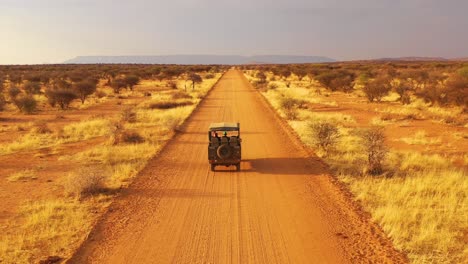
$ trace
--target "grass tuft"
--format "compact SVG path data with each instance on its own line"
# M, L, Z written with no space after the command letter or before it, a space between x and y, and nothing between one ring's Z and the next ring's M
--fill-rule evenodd
M7 178L7 180L11 182L24 181L36 180L38 178L36 174L33 170L21 170L23 171L16 172L12 174L10 174Z

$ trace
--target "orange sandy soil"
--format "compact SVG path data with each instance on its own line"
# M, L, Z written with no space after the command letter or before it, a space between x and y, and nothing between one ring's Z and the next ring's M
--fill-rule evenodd
M391 148L404 151L409 151L413 150L427 154L437 154L448 157L453 158L456 165L466 166L462 156L468 151L468 141L466 137L468 134L468 128L436 121L426 117L408 118L403 114L385 113L385 109L397 110L402 108L401 103L394 102L369 103L366 98L358 96L354 94L347 94L340 92L332 92L328 96L316 95L317 97L322 98L327 101L335 101L338 106L332 106L320 104L310 104L310 110L316 112L340 113L352 116L357 122L349 126L360 127L368 127L372 126L371 122L373 118L390 117L391 119L385 126L385 131L388 138L387 143ZM413 137L417 131L425 131L427 139L439 138L441 143L431 144L407 144L399 139ZM468 120L468 114L453 116L466 124ZM423 116L426 114L422 110Z
M80 164L69 160L57 160L64 155L71 155L95 147L109 138L105 136L82 141L64 144L57 146L26 151L22 151L0 156L0 213L0 234L14 228L14 220L17 216L19 207L26 202L55 198L63 196L63 188L61 184L69 172L76 170ZM115 120L124 109L134 106L148 98L142 94L147 91L152 92L168 88L146 85L142 81L142 85L136 86L131 96L120 99L116 96L104 102L82 109L77 108L81 103L77 101L67 110L62 111L48 106L40 105L37 114L25 115L15 111L0 112L0 127L7 131L0 132L0 144L6 144L13 141L25 134L31 129L26 127L23 131L18 131L17 126L23 126L29 122L45 121L52 131L58 131L65 125L96 117L104 117ZM6 178L13 173L28 169L35 170L37 179L25 181L10 182Z

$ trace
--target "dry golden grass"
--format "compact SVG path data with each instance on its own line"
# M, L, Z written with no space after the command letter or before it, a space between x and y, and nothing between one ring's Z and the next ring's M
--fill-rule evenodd
M408 105L404 105L388 107L380 109L376 107L375 111L383 113L394 114L414 119L429 119L435 122L440 122L460 126L466 125L466 120L461 119L461 113L463 113L463 107L455 107L457 106L445 107L431 106L420 99L415 99L412 103Z
M4 234L0 238L0 263L33 263L51 256L66 256L71 254L74 249L87 235L92 225L96 218L96 214L91 213L94 209L91 201L64 200L60 199L29 203L25 205L21 208L17 226L13 232ZM106 203L105 199L101 199L101 204Z
M162 90L167 88L157 87L158 92L152 92L152 96L130 109L134 115L130 120L118 115L109 119L96 118L69 124L56 133L41 133L31 130L23 136L12 142L3 143L0 147L0 155L5 155L20 151L28 151L48 147L57 147L64 143L84 141L101 136L110 136L105 142L72 155L62 155L58 160L67 160L95 170L82 180L83 170L64 172L68 177L62 181L68 192L81 200L62 198L27 204L22 208L18 223L13 232L0 236L0 263L31 263L52 256L70 256L79 243L84 240L99 215L94 212L103 212L110 202L113 195L100 194L99 189L117 189L127 186L131 181L146 164L177 131L180 126L221 75L216 73L215 78L206 80L196 86L195 90L188 89L187 93L179 90ZM125 132L136 131L144 139L143 143L114 142L113 137L117 130ZM156 102L169 102L190 100L191 104L165 110L148 108L150 104ZM10 175L11 180L29 180L29 170ZM144 87L155 86L155 82L143 82ZM106 177L100 177L96 170L104 170ZM132 96L131 92L124 92L120 96ZM98 101L85 104L84 109ZM29 124L29 128L35 124Z
M327 153L319 150L315 153L323 158L341 181L347 184L356 198L393 241L395 246L407 254L412 263L467 263L468 253L466 236L468 228L468 178L465 171L454 167L451 160L439 155L427 155L416 152L400 152L392 150L385 161L386 176L369 176L366 172L367 157L363 148L360 130L347 126L353 122L353 118L332 113L315 113L308 110L299 110L300 120L288 120L291 126L305 144L313 146L314 142L310 130L310 124L328 122L338 126L341 136L334 151ZM418 101L408 106L385 109L381 112L410 116L446 119L461 111L457 108L447 110L429 106ZM439 144L442 140L428 138L424 132L419 132L414 137L401 139L409 144ZM277 90L262 93L278 112L284 117L278 102ZM383 126L391 122L378 118L370 122L375 125ZM291 95L296 89L289 89L290 96L304 96L304 91L298 91L297 95ZM390 101L395 99L393 95L385 99ZM248 80L256 80L252 76ZM466 165L466 154L464 160Z
M12 182L23 181L36 180L37 178L37 177L36 173L32 170L21 170L23 171L16 172L12 174L10 174L7 178L8 181Z
M33 129L26 134L14 141L6 143L1 145L0 155L4 155L22 151L27 151L54 146L67 143L85 140L110 134L112 130L111 121L104 119L92 119L74 123L65 126L62 130L57 133L40 133Z
M433 145L442 143L440 138L430 138L427 136L425 131L420 130L415 133L414 136L410 137L401 138L400 140L408 144L413 145L417 144L418 145Z
M341 179L349 184L351 190L366 209L372 213L372 217L392 239L397 248L406 252L413 263L462 263L468 259L464 234L468 228L468 222L466 216L468 212L466 193L468 186L468 180L465 174L460 171L448 169L440 171L436 170L419 172L405 177L382 178L364 177L357 179L351 176L342 175Z

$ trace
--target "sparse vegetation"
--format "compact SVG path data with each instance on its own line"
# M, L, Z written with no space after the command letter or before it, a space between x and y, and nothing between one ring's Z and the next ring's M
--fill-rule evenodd
M32 170L24 170L22 171L16 172L12 174L7 177L7 180L11 182L24 181L34 180L37 179L36 173Z
M78 98L78 96L74 91L69 88L67 89L63 89L60 88L56 89L47 89L45 93L49 103L52 107L58 105L62 110L68 108L71 102L76 99ZM84 104L84 99L82 101Z
M86 237L97 217L103 213L116 192L130 183L132 179L175 133L185 119L219 78L224 67L145 65L39 65L35 66L0 66L0 72L5 73L5 88L0 90L0 98L4 108L0 117L3 122L1 128L0 157L4 160L11 160L14 155L30 157L31 169L12 171L6 166L5 183L21 190L35 181L36 188L48 188L51 183L64 186L53 192L34 193L36 202L30 203L21 191L16 198L21 207L10 214L20 221L10 221L4 227L5 232L0 237L0 263L35 263L56 255L58 260L67 258ZM187 72L207 77L207 71L213 77L197 82L196 91L184 92L177 87L183 87ZM15 108L26 113L36 113L32 116L17 115ZM29 107L29 102L24 97L35 101L34 108ZM167 82L175 82L173 87L166 87ZM55 107L70 110L57 112ZM148 74L150 67L155 74ZM119 132L115 128L115 124L119 124ZM115 82L123 83L115 86Z
M319 122L317 123L313 122L309 124L315 142L317 146L327 153L331 151L335 146L340 136L338 128L334 123Z
M24 113L27 114L31 114L36 111L37 107L37 102L35 98L33 96L29 95L18 95L20 96L16 96L13 100L13 102L18 109L19 110Z
M260 90L274 108L282 115L305 143L310 146L330 167L331 171L338 179L349 187L354 196L392 240L396 247L406 253L412 263L461 263L468 259L468 253L465 248L465 231L468 227L468 222L464 220L467 202L466 191L468 180L466 176L466 156L458 154L463 148L448 140L445 135L466 127L466 90L451 81L459 82L465 68L456 62L438 63L436 67L431 63L394 62L389 65L371 62L351 63L274 66L265 65L245 66L246 78L255 83L257 71L263 71L269 80L276 80L277 89ZM285 114L280 100L286 92L289 98L300 98L306 101L308 107L295 107L296 118L290 119ZM338 76L337 68L353 72L357 78L352 88L347 91L331 83ZM307 72L307 80L283 78L280 67L300 67ZM325 151L319 142L328 135L324 131L340 135L331 151ZM411 128L416 122L431 123L436 127L430 137L422 130L415 131ZM456 137L454 142L461 142L462 137ZM450 98L448 90L457 95ZM287 88L286 81L291 82L291 88ZM369 129L369 123L377 127ZM328 100L337 100L332 105ZM370 103L364 104L362 98ZM321 130L324 136L319 136ZM457 102L454 97L461 99Z
M384 172L383 165L386 156L388 151L385 141L386 137L381 127L375 127L377 128L372 128L365 131L362 136L364 144L366 150L368 165L368 173L374 175L379 175Z
M364 86L363 90L369 102L378 101L376 102L381 102L382 98L388 94L390 92L391 88L390 80L389 79L385 77L381 77L374 80L370 81Z
M65 182L64 187L67 194L79 197L84 197L88 195L92 195L97 194L103 191L105 186L106 175L106 171L102 168L98 168L82 167L77 171L69 174Z

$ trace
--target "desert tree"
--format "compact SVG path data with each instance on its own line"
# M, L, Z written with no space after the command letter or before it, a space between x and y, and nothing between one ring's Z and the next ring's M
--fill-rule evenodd
M150 70L152 79L156 79L160 74L161 72L161 68L158 66L154 67L153 66Z
M257 77L261 83L265 83L267 78L267 77L263 71L258 71L256 75L256 79Z
M412 86L410 84L407 80L396 80L392 82L391 85L395 93L396 92L399 96L399 101L403 104L407 104L411 103L411 98L410 94L412 90Z
M316 77L317 81L323 86L328 89L332 91L337 91L339 90L347 92L352 91L355 77L353 73L345 70L335 70L333 71L329 71L322 73Z
M30 82L34 82L38 83L41 82L41 74L36 72L31 73L25 74L24 79L25 80Z
M107 69L105 73L105 77L107 80L107 85L111 85L112 83L112 82L117 75L117 71L113 69L108 69L108 71Z
M10 84L8 90L8 92L7 90L9 96L12 101L21 93L21 91L18 87L11 83Z
M175 78L176 76L180 76L183 72L183 70L178 68L172 67L168 67L163 70L160 75L160 80L165 79L171 80Z
M389 77L382 77L382 76L370 81L364 86L363 91L365 94L369 102L378 101L376 102L381 102L382 98L387 95L390 91L392 87L391 86L391 81Z
M321 72L319 68L315 67L310 67L307 71L307 76L309 79L309 83L313 83L312 82L316 76L318 76Z
M72 87L72 83L62 78L58 78L53 81L52 86L55 89L71 89Z
M336 77L334 73L329 71L321 73L319 75L315 76L315 79L324 87L328 89L330 88L331 83L335 78Z
M79 70L75 70L73 71L68 73L67 75L70 80L74 83L80 82L86 78L88 74L86 72Z
M125 88L127 85L124 79L120 78L114 78L109 86L113 89L114 93L118 94L119 93L121 89Z
M88 96L92 94L96 91L97 85L93 80L87 79L73 84L73 89L74 91L81 101L81 102L83 105L85 101Z
M192 90L196 89L195 88L195 84L198 83L202 83L203 80L201 76L195 73L192 73L188 75L189 79L192 83Z
M289 67L290 66L283 66L284 68L280 70L279 74L282 79L286 79L290 77L292 73Z
M349 75L345 74L343 75L339 75L334 79L330 82L330 86L329 86L332 91L338 91L340 90L346 92L351 92L353 89L354 79L352 75Z
M124 77L124 81L127 87L128 88L133 91L133 87L138 84L139 84L141 78L135 75L128 75Z
M17 72L10 72L9 75L9 79L10 83L14 84L21 85L23 81L23 77L21 73Z
M446 94L448 101L452 102L458 105L468 107L468 67L467 68L466 73L460 71L453 75L449 77L449 78L446 82Z
M71 102L79 97L78 96L72 89L55 88L49 88L45 90L45 94L48 100L49 104L53 107L57 105L63 110L68 108Z
M16 96L13 100L13 104L22 112L26 114L30 114L37 110L37 102L32 95L26 94L21 94Z
M40 82L36 81L32 81L28 80L24 82L23 86L23 90L28 94L39 94L41 89L41 86Z
M299 81L303 81L302 80L307 74L307 72L305 68L301 66L300 66L296 68L295 68L293 72L297 76Z

